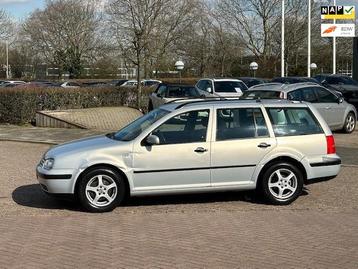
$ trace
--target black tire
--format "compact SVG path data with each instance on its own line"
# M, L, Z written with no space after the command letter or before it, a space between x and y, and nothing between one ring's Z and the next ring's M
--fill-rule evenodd
M344 133L351 133L355 130L356 122L356 118L354 113L353 112L349 112L345 120L343 130ZM352 125L352 124L354 124L353 128Z
M153 106L152 101L149 101L148 108L148 112L152 111L153 110Z
M289 163L283 162L279 162L271 165L264 173L260 181L259 188L264 197L269 203L277 205L287 205L291 203L296 200L301 193L303 188L303 176L301 171L295 166ZM280 187L283 191L282 195L286 195L287 197L278 198L272 193L280 192ZM280 185L280 186L269 188L270 177L271 179L271 183ZM287 177L291 174L289 173L293 173L295 177L290 180L287 180ZM280 175L284 176L281 181L275 171L280 171ZM286 189L288 187L295 188L295 191ZM278 197L279 193L276 194Z
M123 202L126 196L126 186L125 181L119 173L108 168L103 167L99 167L90 171L83 175L79 183L77 191L77 196L81 205L89 212L93 212L100 213L112 211L114 209ZM103 205L97 205L89 198L94 198L98 195L95 191L86 193L86 189L87 185L92 180L96 186L97 185L95 178L100 175L102 175L103 184L105 192L110 196L113 196L114 200L105 205L105 201L109 202L109 200L104 197L101 197L98 202L104 203ZM106 190L105 186L110 186L105 183L116 183L116 194L114 194L114 190L110 189ZM99 182L97 178L98 184L99 187ZM100 188L95 186L94 188Z

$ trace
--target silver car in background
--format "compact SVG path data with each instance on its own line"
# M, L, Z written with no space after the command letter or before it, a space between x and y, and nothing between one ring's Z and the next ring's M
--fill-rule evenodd
M187 99L198 98L201 96L199 91L196 87L187 85L182 85L168 84L162 83L157 86L155 91L149 95L148 112L164 104L180 99Z
M345 101L343 97L335 92L330 90L315 83L306 82L304 83L289 84L273 83L263 84L252 87L242 95L244 96L240 98L249 100L252 99L285 99L297 101L303 101L310 102L321 114L331 129L332 130L341 130L347 133L351 133L355 130L357 117L357 111L355 107Z
M83 207L92 212L103 212L112 210L128 196L132 196L258 189L271 204L284 205L291 203L300 195L304 184L312 183L318 180L336 177L340 170L342 162L336 153L334 140L331 131L322 117L311 104L281 100L270 101L212 100L196 100L192 101L170 103L150 112L116 133L79 140L54 147L45 153L37 167L37 176L43 190L50 194L69 194L77 196Z

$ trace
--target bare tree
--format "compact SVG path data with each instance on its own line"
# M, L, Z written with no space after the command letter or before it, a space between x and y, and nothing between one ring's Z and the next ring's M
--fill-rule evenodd
M220 0L217 5L222 15L226 20L227 26L243 41L246 48L260 61L263 68L268 68L268 63L272 54L273 46L273 35L277 28L278 19L280 12L280 0Z
M158 20L159 15L163 10L163 6L170 0L114 0L109 3L108 10L110 17L110 25L117 39L118 45L126 58L130 59L137 69L138 106L140 106L141 86L140 84L141 80L141 70L145 51L148 46L149 41Z
M99 34L100 28L101 14L97 8L97 1L73 0L47 0L45 9L34 11L24 24L24 32L29 43L37 49L45 58L49 63L53 64L70 73L70 77L79 77L85 60L93 57L95 52L102 48L102 42Z

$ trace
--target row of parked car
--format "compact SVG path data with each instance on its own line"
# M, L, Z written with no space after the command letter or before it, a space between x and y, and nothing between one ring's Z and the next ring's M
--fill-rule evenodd
M199 80L195 86L179 85L175 85L160 83L150 97L148 109L150 111L166 103L172 102L179 99L202 98L237 98L249 100L250 99L286 99L294 101L304 101L312 103L321 114L332 130L341 130L347 133L351 133L355 130L357 118L358 96L358 82L349 77L338 75L320 75L315 78L295 77L276 78L269 82L263 79L253 78L240 78L236 79L228 78L207 78Z
M0 81L0 88L14 88L14 87L18 88L29 87L33 88L50 87L74 88L87 87L100 87L117 86L115 87L122 86L137 86L137 80L117 79L119 80L103 81L94 81L79 83L72 81L57 82L41 80L34 81L30 82L10 80L4 81ZM151 86L156 85L163 82L161 81L148 79L150 80L142 80L141 83L142 86Z

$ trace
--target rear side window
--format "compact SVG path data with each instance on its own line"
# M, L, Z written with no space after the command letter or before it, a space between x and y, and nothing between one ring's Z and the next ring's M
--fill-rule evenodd
M306 135L323 133L322 129L318 122L312 113L308 108L266 108L273 126L274 132L276 136L287 136Z
M264 137L269 136L265 120L260 108L236 108L234 109L217 109L217 123L216 140L219 141L260 137Z

